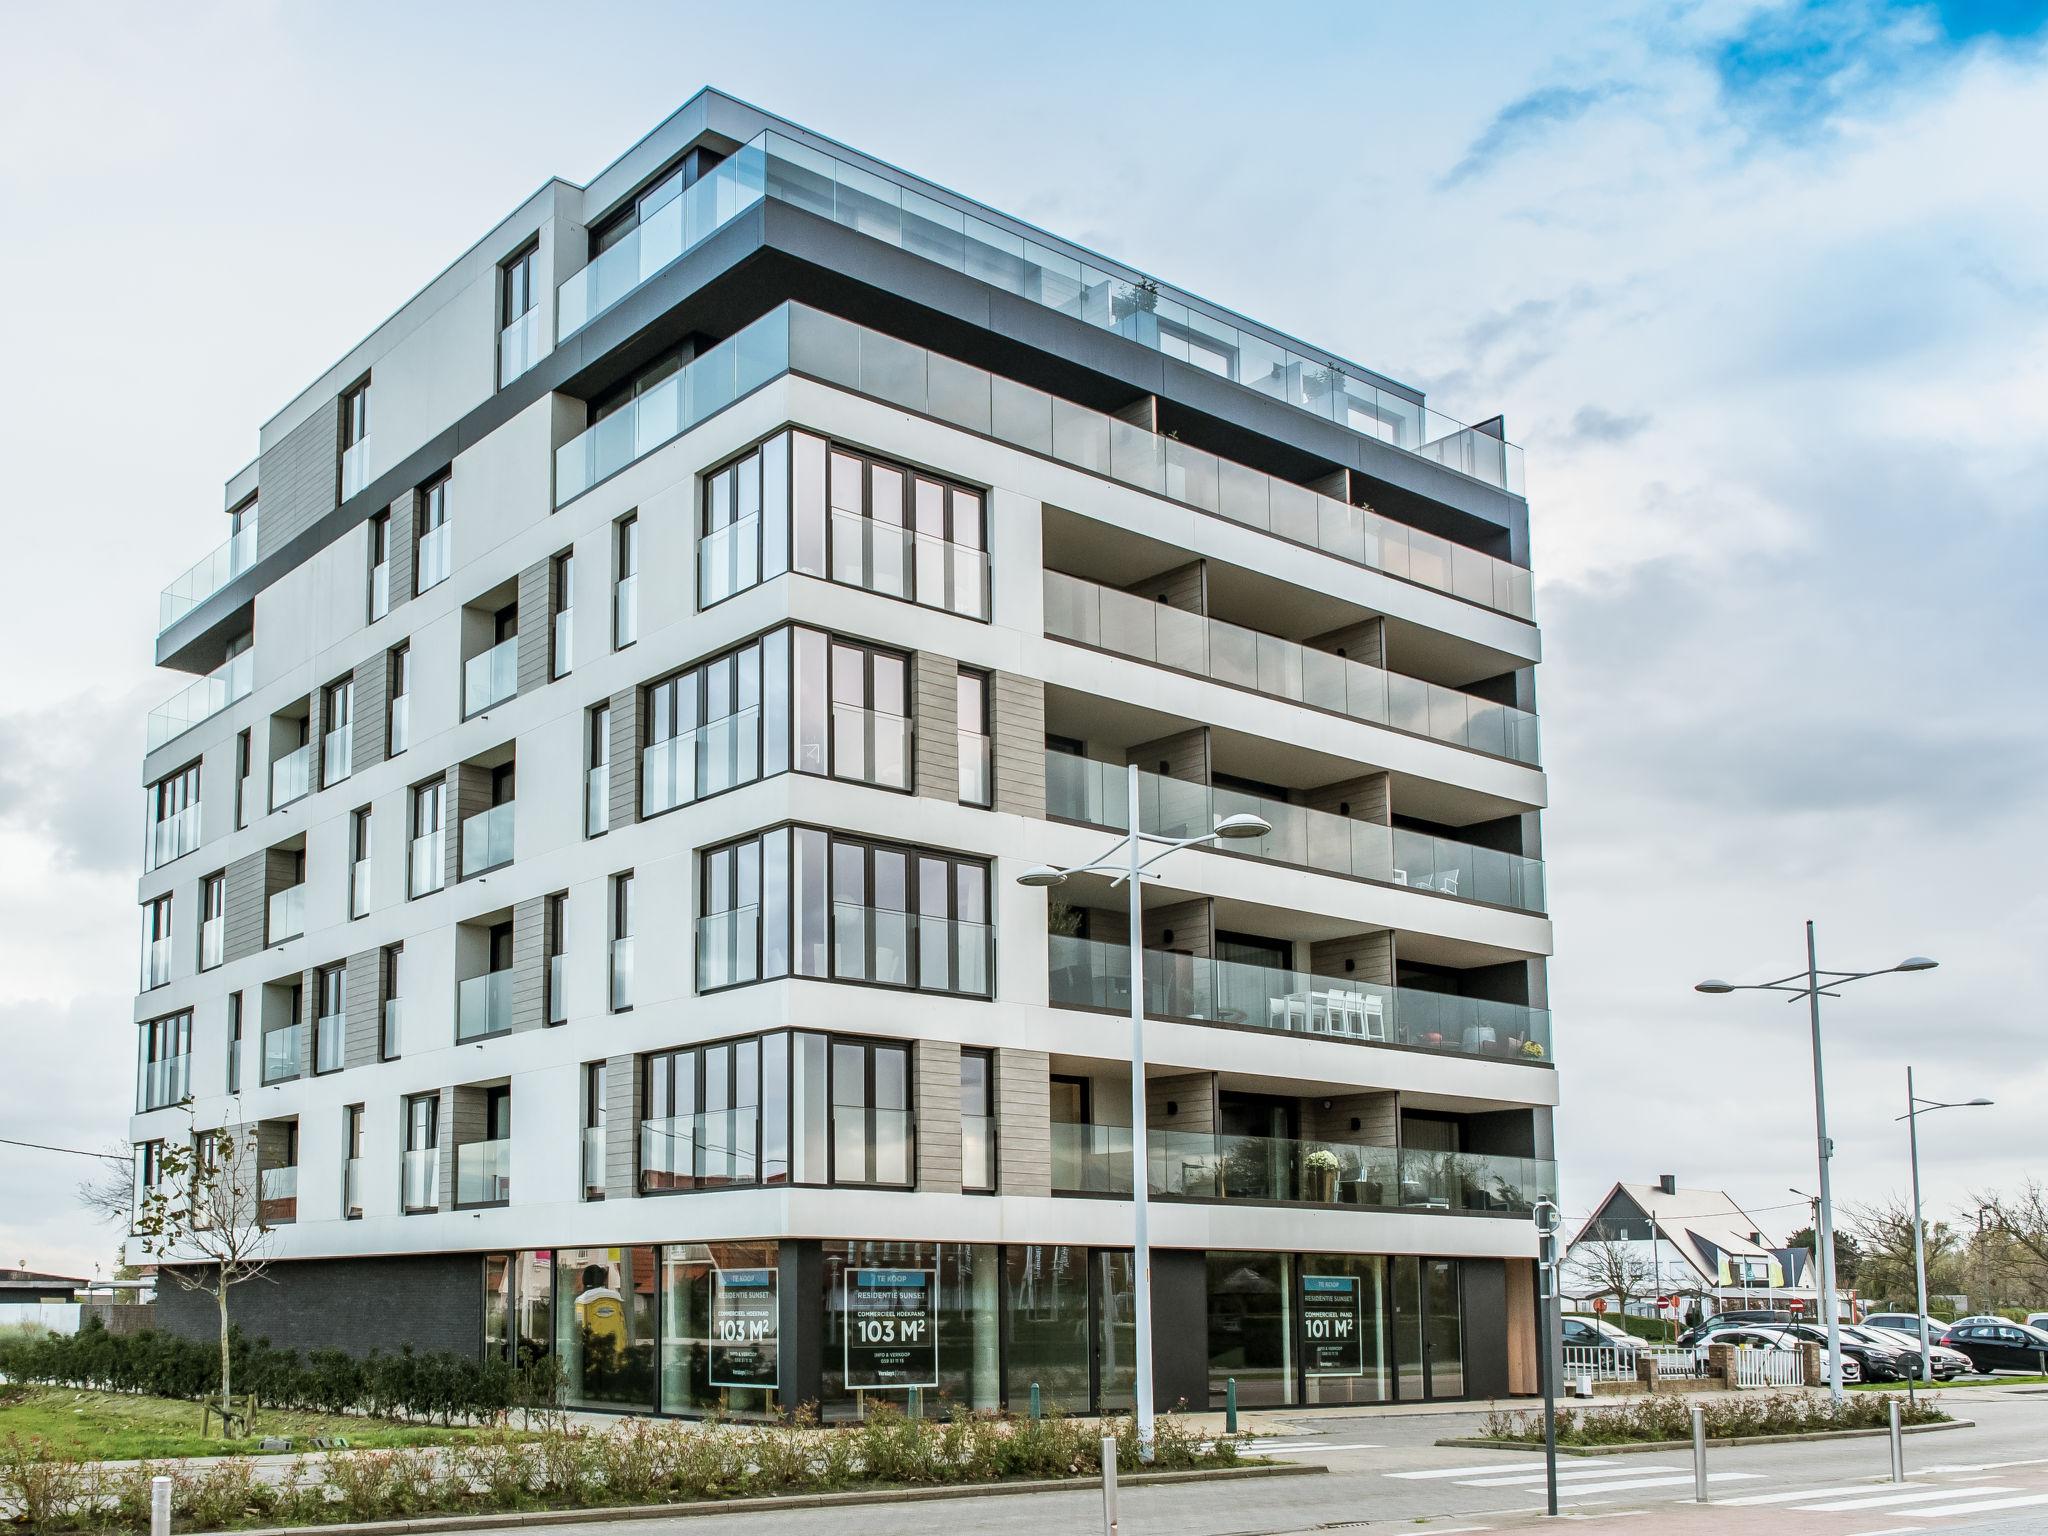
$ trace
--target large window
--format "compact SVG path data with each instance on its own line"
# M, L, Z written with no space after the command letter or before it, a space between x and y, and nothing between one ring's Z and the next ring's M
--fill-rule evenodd
M983 492L855 451L804 431L781 432L706 477L700 537L699 598L702 607L791 570L978 619L988 618L987 502Z
M189 1097L192 1017L189 1010L169 1017L145 1022L138 1027L138 1111L147 1111L177 1104Z
M374 622L386 616L390 610L389 566L391 515L386 511L373 515L368 524L370 561L368 612L369 621Z
M415 512L415 593L424 593L448 578L451 565L448 525L448 497L450 478L446 472L420 488L416 493Z
M388 652L387 756L395 756L407 750L410 743L410 717L412 660L409 643L402 643Z
M214 969L223 963L225 947L225 910L226 876L224 871L203 877L200 887L201 921L199 970Z
M147 991L166 984L171 977L171 943L173 904L171 895L167 894L144 903L143 910L142 961L142 990Z
M701 863L698 986L702 991L790 974L982 997L990 996L993 970L989 909L989 865L984 859L862 840L808 827L783 827L704 852Z
M996 1186L996 1137L993 1052L982 1049L962 1049L959 1074L962 1145L962 1190L973 1192L992 1192Z
M761 1182L760 1111L760 1039L749 1038L648 1056L644 1064L640 1179L643 1194ZM780 1160L783 1172L771 1181L781 1183L786 1176L786 1157Z
M556 1352L563 1366L563 1406L653 1409L656 1404L655 1340L659 1250L652 1246L556 1250L553 1255L557 1292L553 1309Z
M401 943L386 946L381 955L381 970L383 989L380 1012L379 1059L388 1061L399 1058L402 1048L403 1006L402 976L404 947Z
M439 1098L435 1093L410 1095L405 1101L404 1137L402 1163L402 1209L408 1213L436 1211L439 1201Z
M344 1066L347 1004L347 973L345 965L335 964L321 969L317 974L319 993L318 1010L313 1037L313 1073L318 1075L339 1070Z
M909 788L911 731L908 708L908 657L801 628L795 632L797 745L796 758L798 770L897 789Z
M201 763L195 762L155 783L148 791L151 830L149 868L159 867L197 848L200 840L200 799Z
M614 524L613 646L617 650L636 643L638 636L637 578L640 561L639 535L640 527L637 514L629 514Z
M987 673L961 667L956 676L957 741L959 762L958 793L961 804L984 807L992 805L992 751L989 707L990 699L990 680Z
M232 1095L241 1091L241 1062L243 1038L243 994L236 992L228 995L228 1032L226 1074L227 1092Z

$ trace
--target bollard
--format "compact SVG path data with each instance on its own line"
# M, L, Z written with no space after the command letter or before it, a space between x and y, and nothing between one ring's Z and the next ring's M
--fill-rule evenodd
M1029 1416L1034 1421L1041 1419L1042 1409L1040 1384L1034 1380L1030 1385L1029 1406Z
M1238 1432L1238 1413L1237 1384L1234 1377L1226 1379L1225 1432L1234 1435Z
M1103 1524L1104 1536L1118 1536L1117 1485L1117 1440L1113 1437L1104 1437L1101 1442L1101 1455L1103 1486Z
M909 1417L915 1420L921 1420L923 1416L922 1411L922 1388L913 1385L909 1390Z
M1708 1501L1706 1462L1706 1444L1702 1406L1696 1403L1691 1406L1694 1465L1695 1501L1704 1504Z
M1900 1405L1895 1398L1889 1400L1889 1437L1891 1457L1892 1483L1903 1483L1905 1479L1903 1452L1901 1412Z
M150 1493L150 1526L151 1536L169 1536L171 1524L172 1479L166 1476L157 1476L151 1478Z

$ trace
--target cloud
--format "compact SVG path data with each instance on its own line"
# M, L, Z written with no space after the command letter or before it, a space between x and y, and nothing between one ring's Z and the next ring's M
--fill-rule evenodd
M1533 90L1501 107L1438 185L1447 189L1485 174L1498 162L1536 142L1554 128L1574 122L1599 105L1629 90L1624 82L1609 80L1582 87L1554 86Z
M0 715L0 828L23 834L46 846L51 861L58 867L88 873L134 874L139 868L141 825L139 813L140 720L154 698L150 690L140 690L120 696L87 691L49 708Z
M1617 444L1626 443L1636 437L1651 424L1652 418L1648 413L1618 414L1590 404L1579 408L1572 418L1569 440L1582 444Z

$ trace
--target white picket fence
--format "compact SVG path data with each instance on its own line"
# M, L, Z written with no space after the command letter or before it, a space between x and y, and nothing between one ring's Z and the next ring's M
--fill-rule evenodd
M1700 1374L1705 1368L1704 1352L1672 1346L1645 1345L1635 1351L1613 1346L1567 1345L1563 1347L1564 1375L1568 1380L1587 1375L1597 1381L1634 1381L1639 1379L1638 1361L1643 1358L1654 1359L1659 1377L1679 1377Z
M1801 1351L1757 1348L1736 1348L1734 1352L1737 1385L1741 1387L1794 1387L1804 1383L1803 1357Z

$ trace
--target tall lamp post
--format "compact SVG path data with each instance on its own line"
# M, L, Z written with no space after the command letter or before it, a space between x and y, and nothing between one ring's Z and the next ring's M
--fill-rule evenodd
M1821 1296L1826 1325L1830 1395L1837 1404L1843 1399L1842 1359L1836 1297L1830 1167L1834 1147L1827 1133L1819 998L1839 996L1834 989L1851 982L1894 972L1916 972L1934 969L1937 961L1914 955L1892 966L1855 973L1820 970L1817 965L1814 922L1805 923L1806 963L1804 970L1768 983L1736 984L1712 978L1696 984L1695 991L1717 995L1749 990L1781 992L1808 1001L1812 1057L1818 1167L1818 1231Z
M1948 1108L1967 1107L1990 1107L1994 1101L1980 1097L1969 1101L1951 1102L1922 1099L1915 1096L1912 1067L1907 1066L1908 1112L1898 1118L1908 1122L1913 1209L1917 1307L1917 1332L1921 1341L1922 1381L1932 1381L1931 1342L1928 1336L1928 1298L1917 1141L1917 1119L1921 1115Z
M1134 1230L1134 1328L1136 1420L1142 1455L1149 1461L1154 1440L1150 1250L1149 1237L1149 1161L1146 1150L1146 1094L1144 1044L1144 979L1141 881L1158 877L1149 867L1176 850L1220 840L1258 838L1271 834L1271 825L1256 815L1242 813L1220 819L1209 833L1177 840L1140 831L1140 779L1137 765L1127 767L1127 834L1091 864L1065 868L1039 864L1016 876L1019 885L1052 888L1076 873L1106 873L1127 884L1130 1021L1133 1214ZM1146 844L1157 850L1145 857Z

